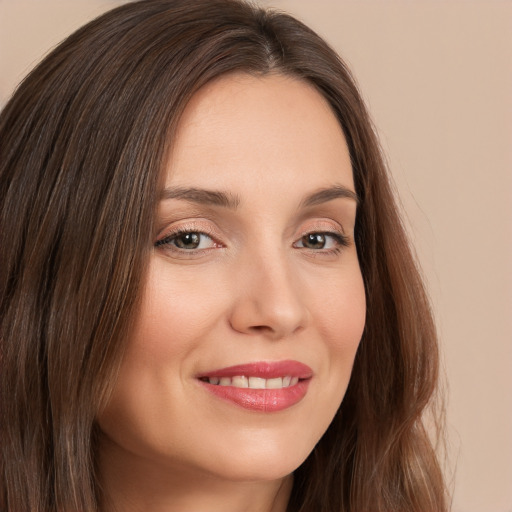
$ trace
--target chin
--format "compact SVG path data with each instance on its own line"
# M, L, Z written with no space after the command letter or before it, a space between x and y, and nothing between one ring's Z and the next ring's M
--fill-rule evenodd
M289 458L283 457L281 453L280 456L271 456L261 461L252 459L248 465L248 461L242 461L224 468L219 474L219 468L217 467L212 475L223 480L241 482L274 481L280 480L290 475L300 466L307 456L303 458L291 457Z
M224 479L234 481L271 481L281 479L293 473L307 458L315 446L317 439L298 439L291 435L286 439L274 438L270 436L254 435L249 446L247 442L237 446L237 442L230 445L230 450L214 450L204 458L202 462L206 462L210 472Z

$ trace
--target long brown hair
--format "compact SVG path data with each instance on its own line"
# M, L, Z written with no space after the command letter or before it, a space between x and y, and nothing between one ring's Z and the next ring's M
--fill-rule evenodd
M345 64L316 33L288 15L264 10L236 0L145 0L124 5L91 22L64 41L22 82L0 116L0 430L1 438L0 509L16 512L96 511L101 488L95 477L95 415L108 397L123 353L123 342L137 306L149 251L158 183L174 129L188 100L202 85L228 72L283 73L310 82L327 99L340 123L349 146L357 195L361 198L357 214L356 241L367 297L367 321L347 393L334 421L304 464L296 470L289 512L443 512L447 509L443 479L422 415L435 394L438 371L437 341L430 308L398 213L379 146L363 101Z

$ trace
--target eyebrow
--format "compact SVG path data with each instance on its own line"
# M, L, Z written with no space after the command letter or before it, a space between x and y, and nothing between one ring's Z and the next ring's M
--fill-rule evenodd
M339 198L345 198L353 200L359 205L360 200L356 193L350 189L342 185L336 185L331 187L323 188L305 197L301 202L300 207L309 207L324 203Z
M236 210L240 203L240 198L236 195L227 192L210 190L199 188L173 187L175 188L166 188L162 191L161 200L178 199L200 204L206 204ZM300 207L309 207L321 204L339 198L345 198L353 200L359 205L359 199L356 193L347 187L339 185L320 189L305 197L300 203Z
M238 196L226 192L209 190L198 188L193 188L176 187L172 188L166 188L162 191L161 200L178 199L200 204L204 204L223 207L234 210L239 206L240 200Z

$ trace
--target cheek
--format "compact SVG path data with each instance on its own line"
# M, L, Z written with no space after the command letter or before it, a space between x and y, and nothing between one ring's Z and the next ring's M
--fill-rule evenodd
M349 355L357 349L362 336L365 324L366 314L366 303L364 289L361 282L361 286L356 286L337 295L333 294L333 300L324 306L323 316L325 320L320 328L324 330L326 338L328 338L331 349Z
M342 400L349 382L356 353L365 327L366 311L366 302L364 286L358 266L348 277L346 276L338 282L332 282L329 287L328 294L328 300L318 300L315 307L317 311L317 318L316 325L321 337L324 341L323 347L325 351L323 360L326 369L325 374L329 376L327 384L327 393L332 401L330 407L338 408Z
M347 357L357 349L364 329L366 316L366 300L363 279L356 260L335 278L335 272L329 281L324 280L324 286L314 294L312 305L314 320L316 327L327 344L330 350L342 354L347 353Z
M157 260L152 263L133 338L139 341L131 344L132 348L137 350L137 345L143 345L143 350L148 355L153 354L157 360L166 355L174 357L199 345L203 337L211 328L217 315L218 305L213 288L202 289L201 282L195 275L192 279L193 273L175 276L170 276L165 263Z

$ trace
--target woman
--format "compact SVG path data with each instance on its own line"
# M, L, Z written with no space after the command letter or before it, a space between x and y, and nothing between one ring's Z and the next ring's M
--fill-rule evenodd
M25 79L0 117L1 229L1 405L2 459L1 509L11 511L128 510L372 511L446 511L443 477L421 418L435 391L438 371L436 338L428 303L399 218L377 141L363 103L346 66L315 33L288 15L264 11L234 0L145 0L114 9L69 37Z

